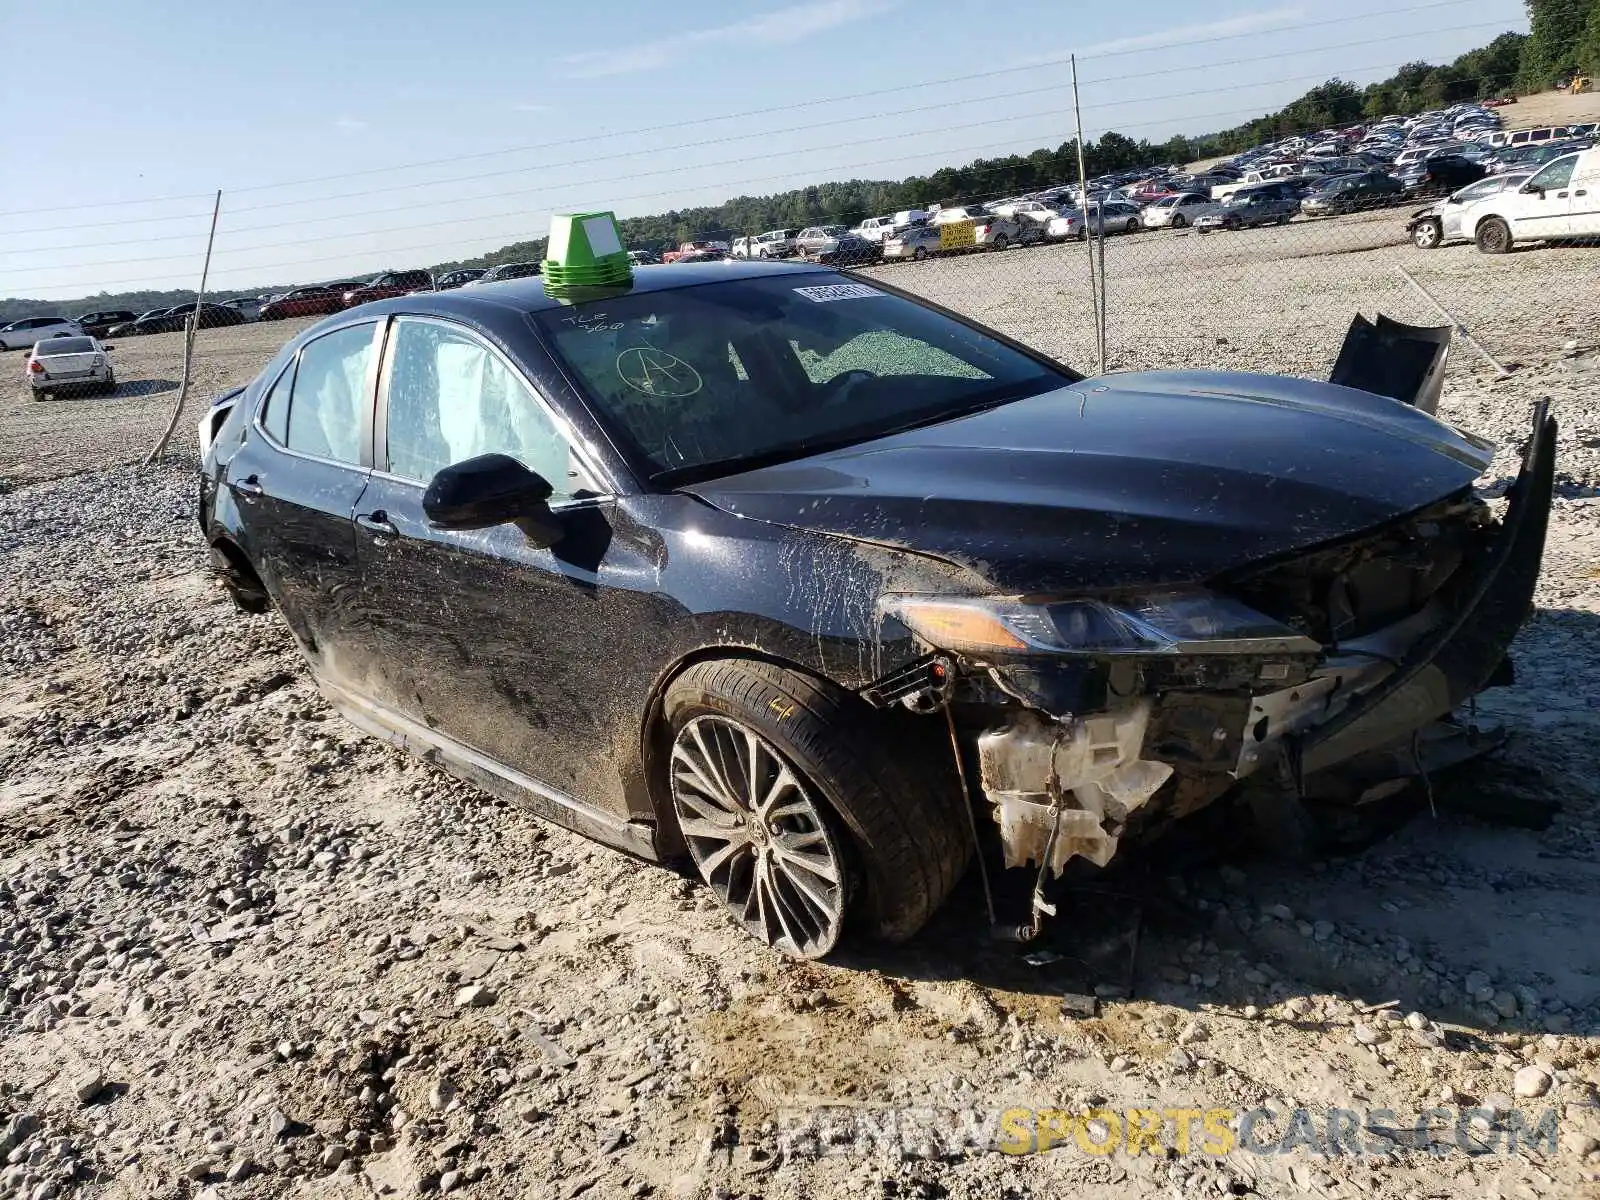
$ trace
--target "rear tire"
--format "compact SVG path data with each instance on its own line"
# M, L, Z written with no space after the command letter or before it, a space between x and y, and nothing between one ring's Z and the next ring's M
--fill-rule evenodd
M107 376L107 379L104 384L104 394L108 395L115 395L117 388L117 382L113 373Z
M959 788L953 778L921 766L932 759L886 729L889 717L826 681L763 661L722 659L693 664L668 686L662 709L674 742L667 775L674 810L696 866L723 904L754 935L791 957L822 958L856 928L891 941L907 940L921 928L948 896L967 866L972 848ZM748 797L776 794L770 767L752 783L744 769L766 756L786 769L793 784L767 813L764 833ZM738 809L708 797L704 776L694 772L696 759L725 764ZM791 925L804 926L803 936L786 936L784 921L752 917L765 868L767 895L787 899ZM780 872L795 876L794 848L836 864L786 883ZM827 915L837 901L837 918Z
M1125 233L1130 234L1136 233L1140 228L1140 223L1138 219L1134 218L1126 222Z
M1180 213L1173 216L1169 225L1175 229L1181 229L1185 227L1187 223L1186 218Z
M1487 254L1504 254L1509 252L1512 247L1513 241L1509 227L1503 219L1496 217L1490 217L1480 222L1475 231L1475 242L1480 252Z
M993 243L993 248L997 251L1003 251L1009 248L1009 238L1003 233L997 236Z
M914 249L912 256L914 261L924 261L928 256L928 252L925 247L919 246Z

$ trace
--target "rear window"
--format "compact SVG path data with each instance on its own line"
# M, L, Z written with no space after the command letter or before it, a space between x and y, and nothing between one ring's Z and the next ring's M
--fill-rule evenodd
M808 272L723 282L594 302L534 314L534 319L613 435L652 478L666 484L723 474L758 463L799 457L1061 387L1079 376L1049 366L930 308L832 273Z
M95 348L94 339L87 337L62 337L48 339L38 343L37 354L72 354L92 352Z

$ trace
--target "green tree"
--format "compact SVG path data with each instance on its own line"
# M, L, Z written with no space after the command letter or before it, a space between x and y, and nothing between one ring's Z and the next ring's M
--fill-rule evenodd
M1580 42L1596 6L1592 0L1525 0L1530 22L1530 32L1522 53L1517 80L1518 88L1524 91L1538 91L1549 87L1578 66Z
M1591 81L1591 87L1600 76L1600 2L1596 2L1593 7L1578 43L1576 57L1578 64Z

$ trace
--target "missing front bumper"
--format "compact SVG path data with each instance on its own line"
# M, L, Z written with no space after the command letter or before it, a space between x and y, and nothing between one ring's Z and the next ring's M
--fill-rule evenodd
M1267 763L1286 758L1299 782L1342 770L1362 778L1354 798L1381 799L1385 784L1426 769L1419 739L1431 743L1440 721L1503 674L1507 651L1530 609L1542 558L1553 488L1556 424L1541 403L1505 515L1463 574L1448 606L1443 600L1366 638L1346 643L1304 679L1269 693L1242 686L1146 690L1085 716L1040 702L1050 689L1001 686L1012 701L975 737L981 786L999 830L1007 867L1035 864L1057 876L1073 856L1106 866L1128 830L1155 816L1171 817L1210 803ZM942 674L937 689L925 673L918 695L948 704L952 682ZM1381 778L1386 763L1394 770L1391 781ZM915 669L932 670L928 659Z

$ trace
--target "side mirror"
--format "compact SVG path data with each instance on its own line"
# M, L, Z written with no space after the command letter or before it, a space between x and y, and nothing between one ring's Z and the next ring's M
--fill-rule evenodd
M101 350L105 352L110 352L115 350L115 345L111 344L101 344Z
M1536 194L1543 198L1545 194L1544 189L1529 182L1522 185L1518 190L1523 194Z
M560 540L563 530L546 503L553 490L551 484L509 455L486 454L444 468L433 477L423 496L423 510L435 528L461 530L486 528L505 523L516 523L533 544L543 549Z

